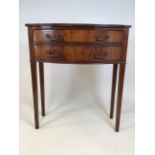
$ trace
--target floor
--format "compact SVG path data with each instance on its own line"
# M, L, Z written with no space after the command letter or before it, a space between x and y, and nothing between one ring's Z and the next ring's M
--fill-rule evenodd
M118 133L114 132L114 120L109 120L109 105L102 102L99 98L95 97L96 94L83 94L83 95L79 93L79 95L73 95L68 98L62 97L56 97L52 100L46 101L46 116L42 118L40 113L40 130L34 130L33 117L33 108L32 99L28 98L24 98L20 102L20 155L134 155L134 103L130 101L123 101L122 115L120 132Z

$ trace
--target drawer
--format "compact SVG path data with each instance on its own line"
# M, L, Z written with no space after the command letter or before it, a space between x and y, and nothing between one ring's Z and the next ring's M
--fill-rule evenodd
M91 62L89 61L95 62L112 61L125 59L122 53L122 48L120 47L111 47L93 46L63 46L39 45L35 45L34 48L34 58L40 60L54 61L58 61L67 62L65 61L72 62Z
M111 42L109 43L116 42L122 42L123 38L123 31L110 30L106 30L102 29L104 30L34 30L33 33L33 40L36 41L41 41L48 42L53 41L70 42Z

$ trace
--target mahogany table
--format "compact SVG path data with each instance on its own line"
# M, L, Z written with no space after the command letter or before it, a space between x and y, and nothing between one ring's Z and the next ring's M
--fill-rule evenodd
M41 93L41 102L42 116L45 116L44 78L44 63L46 62L50 63L73 64L113 64L112 90L111 99L110 118L113 118L115 97L115 93L117 77L118 65L119 67L118 88L118 92L116 114L116 120L115 131L119 131L122 102L123 87L126 59L128 39L128 32L131 25L112 25L90 24L67 24L63 23L59 24L55 23L34 23L32 24L25 24L28 28L30 59L31 66L32 84L33 91L34 111L35 128L38 129L39 127L38 102L37 77L37 62L39 65L40 87Z

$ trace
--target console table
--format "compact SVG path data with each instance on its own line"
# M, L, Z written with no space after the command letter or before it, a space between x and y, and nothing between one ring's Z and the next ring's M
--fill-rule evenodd
M115 97L115 93L117 77L118 66L119 66L118 87L118 92L116 114L116 118L115 131L118 132L119 130L121 113L122 101L123 87L126 59L128 39L128 32L131 25L111 25L89 24L75 24L41 23L25 24L28 28L30 59L31 68L32 84L33 94L34 110L34 114L35 128L38 129L39 127L38 99L37 80L37 62L39 65L40 87L41 95L41 104L42 116L45 116L44 78L44 63L46 62L50 63L73 64L113 64L112 90L111 97L110 118L113 118Z

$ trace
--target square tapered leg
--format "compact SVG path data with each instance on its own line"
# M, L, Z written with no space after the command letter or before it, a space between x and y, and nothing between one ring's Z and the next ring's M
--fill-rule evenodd
M113 67L112 83L111 99L110 115L111 120L113 117L114 112L115 100L116 84L117 78L117 72L118 64L114 64Z
M118 87L118 91L117 104L116 118L115 131L118 132L120 127L120 121L121 115L122 101L123 88L124 80L125 68L125 64L124 63L119 65L120 66L119 71Z
M39 62L39 68L40 82L40 87L41 101L41 106L42 116L45 116L45 99L44 86L44 66L43 62Z
M38 97L37 82L37 67L36 62L32 61L30 62L31 64L31 70L32 84L33 97L34 109L34 116L35 128L38 129L39 129L39 122L38 107Z

